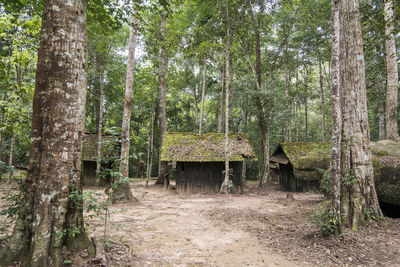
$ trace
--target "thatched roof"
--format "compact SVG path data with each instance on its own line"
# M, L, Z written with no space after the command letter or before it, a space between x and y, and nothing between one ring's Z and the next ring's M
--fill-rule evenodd
M118 136L112 135L102 135L102 141L103 157L114 158L118 158L120 153L120 145ZM82 156L84 161L96 161L97 153L97 133L85 133L83 144L83 156Z
M165 133L161 152L161 161L201 162L219 162L224 161L225 141L224 133L210 133L204 134L171 132L169 133ZM242 161L246 158L255 158L255 155L246 135L240 134L229 135L229 155L230 161Z
M317 169L329 169L331 148L330 143L296 142L291 143L281 143L269 159L273 162L284 164L292 163L294 176L298 179L309 180L320 180L323 176ZM391 204L400 205L400 142L385 140L370 143L373 159L374 175L378 197L380 201Z
M285 142L281 143L273 154L270 159L271 161L286 164L289 162L292 164L295 169L304 170L314 170L318 168L325 169L329 168L330 159L331 147L330 143L322 142Z

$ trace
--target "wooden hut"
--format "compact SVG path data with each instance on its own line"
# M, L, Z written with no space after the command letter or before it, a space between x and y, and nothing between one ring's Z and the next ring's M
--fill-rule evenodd
M297 142L289 143L285 142L280 144L270 158L271 163L278 167L279 173L279 180L288 190L301 192L312 191L319 191L319 182L322 177L322 175L319 169L328 169L330 162L330 143L304 142Z
M85 133L83 144L82 167L83 185L87 186L96 185L96 171L97 149L97 139L98 141L97 133ZM114 159L120 157L120 145L118 136L112 135L102 135L102 151L103 155L102 164L102 168L111 168ZM104 179L100 180L100 185L103 185L110 181Z
M281 143L277 148L270 158L271 163L277 167L281 183L289 190L302 192L319 190L319 183L322 178L322 174L321 170L328 170L330 165L330 160L331 148L330 143L302 142L295 142L291 143ZM400 206L400 142L383 140L376 142L371 142L371 149L373 156L374 177L379 201L385 203Z
M225 138L223 133L210 133L206 134L184 133L172 133L165 133L161 153L161 161L171 162L173 166L176 166L175 173L176 183L176 187L178 191L195 193L202 192L217 192L223 182L225 167L225 159L224 155L225 147ZM230 179L232 182L232 187L233 191L237 191L238 187L243 186L242 172L243 161L247 158L256 158L246 135L233 134L229 136L229 157L230 161L229 165L231 170Z

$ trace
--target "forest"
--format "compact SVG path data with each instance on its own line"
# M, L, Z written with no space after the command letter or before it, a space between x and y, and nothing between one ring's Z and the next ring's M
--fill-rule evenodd
M400 265L398 237L400 210L400 118L399 114L400 2L390 0L37 0L0 0L0 266L258 266L349 265Z

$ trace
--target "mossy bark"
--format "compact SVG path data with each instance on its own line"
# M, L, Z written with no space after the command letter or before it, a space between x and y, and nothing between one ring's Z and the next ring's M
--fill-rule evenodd
M8 265L17 260L21 260L23 266L62 266L62 247L66 244L76 247L91 247L91 243L81 241L88 240L83 223L82 202L80 186L80 169L85 110L87 72L86 0L72 0L67 3L61 0L48 0L45 6L39 45L35 90L33 104L31 143L31 156L28 174L23 191L24 195L11 238L7 244L0 253L0 261L2 265ZM70 234L75 231L80 238L73 238Z
M334 131L331 168L332 203L331 208L336 218L340 220L339 233L343 227L356 230L359 225L364 223L368 214L377 218L382 217L375 189L369 131L366 95L365 72L362 38L358 0L338 0L332 2L334 19L333 60L333 113ZM340 124L340 133L337 131ZM341 118L337 117L339 112ZM340 102L337 100L340 95Z

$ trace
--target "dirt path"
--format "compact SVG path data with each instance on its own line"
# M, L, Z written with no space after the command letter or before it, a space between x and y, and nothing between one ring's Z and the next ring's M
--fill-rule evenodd
M274 203L268 196L244 195L180 195L173 191L167 191L154 187L147 189L140 185L135 185L133 189L135 196L139 198L140 203L134 204L120 203L112 206L111 226L109 230L110 234L123 243L130 244L135 260L133 265L142 266L291 266L302 266L302 262L287 259L283 256L268 251L263 247L256 234L246 228L254 228L255 221L250 221L246 224L240 218L234 223L226 222L217 218L226 212L226 217L230 217L233 210L239 212L244 210L261 212L270 215L276 213L281 213L280 206ZM219 211L218 217L213 213ZM101 225L100 221L96 222Z
M261 190L251 186L246 189L243 195L228 194L224 195L182 195L173 190L166 191L162 188L152 186L146 190L143 181L134 180L131 190L140 201L136 203L118 203L110 206L110 217L107 223L107 237L104 241L110 246L106 250L107 265L97 258L90 258L86 251L80 255L70 255L68 251L64 252L65 259L72 260L71 266L230 266L400 266L400 219L387 218L387 224L376 223L372 222L368 227L360 227L357 232L348 232L338 237L322 237L317 227L312 221L317 205L325 199L319 194L284 192L274 185ZM88 225L88 234L100 240L104 235L104 216L85 212L85 221ZM13 222L0 214L0 241L5 242L4 237L11 232ZM4 209L11 203L2 197L17 191L3 183L0 188L0 209ZM105 199L104 188L86 188L85 193L93 192L98 194L97 204Z

